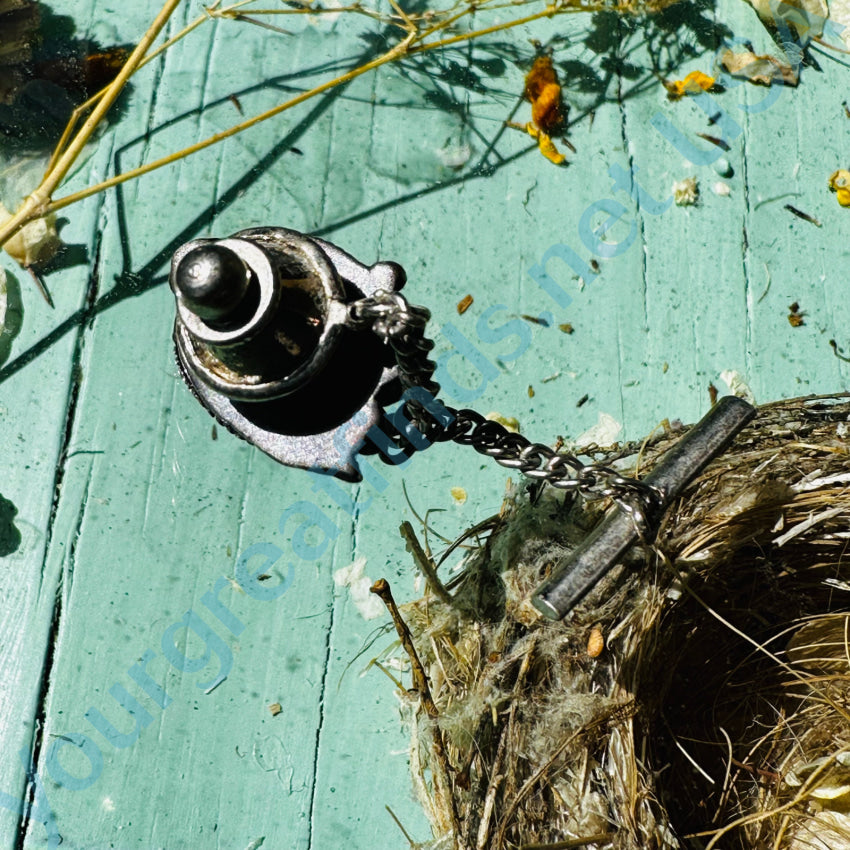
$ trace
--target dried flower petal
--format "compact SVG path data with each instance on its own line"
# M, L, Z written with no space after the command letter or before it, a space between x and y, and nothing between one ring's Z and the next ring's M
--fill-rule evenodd
M672 100L677 100L686 95L692 95L711 90L714 86L716 82L715 78L709 76L700 71L692 71L682 80L664 83L668 93L668 98Z
M543 156L553 163L559 165L564 162L566 157L557 148L549 136L541 130L538 136L538 146Z
M559 152L549 134L559 130L565 121L562 105L561 90L551 58L547 56L541 56L536 59L532 68L526 77L525 96L532 103L532 121L526 125L527 133L537 140L540 151L547 159L557 165L564 163L565 156Z
M757 55L750 51L735 52L727 49L722 55L720 61L723 68L732 76L743 78L755 84L769 86L775 82L794 86L798 85L799 77L796 69L790 65L770 55Z

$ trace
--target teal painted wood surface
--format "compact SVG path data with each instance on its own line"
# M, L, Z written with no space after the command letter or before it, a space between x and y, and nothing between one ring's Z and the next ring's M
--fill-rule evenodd
M777 93L741 84L711 98L741 127L726 156L734 170L728 198L714 195L715 167L690 163L657 130L652 117L664 114L703 151L716 151L695 133L721 134L692 100L670 103L651 69L671 77L710 67L722 33L770 46L750 7L725 0L716 7L686 2L648 24L579 15L547 21L380 70L194 157L68 209L64 240L85 246L89 261L48 275L57 309L48 310L24 274L3 257L22 321L0 368L0 494L17 512L4 528L15 549L0 558L0 847L44 848L55 829L66 848L392 848L407 844L385 810L388 804L418 842L428 839L427 825L410 789L406 743L391 682L367 662L392 642L375 631L387 618L365 619L332 574L361 557L367 577L388 577L401 601L418 595L416 574L396 528L412 515L402 492L448 538L499 509L507 473L465 448L440 445L400 469L376 465L371 482L339 485L357 508L347 512L309 475L285 469L213 425L180 382L171 351L172 298L163 279L172 250L190 237L273 223L320 234L368 262L395 259L409 271L408 298L433 310L437 357L451 355L450 324L487 358L486 376L458 355L448 361L447 401L514 416L533 439L575 438L606 412L625 425L621 437L638 438L667 417L694 420L708 408L708 386L725 370L738 370L760 400L847 389L848 370L828 344L850 345L846 268L849 217L825 188L831 171L850 165L849 122L842 109L850 78L844 59L817 51L799 89L783 88L768 109L744 112ZM231 94L249 115L373 55L361 36L369 22L291 17L289 37L234 22L208 23L136 77L120 117L91 148L69 185L75 188L209 136L241 119ZM517 101L533 50L528 39L554 43L572 119L570 166L555 169L505 119L527 120L528 106ZM528 274L552 246L565 245L590 260L581 236L584 212L603 199L617 200L627 212L605 237L619 252L583 281L556 255L544 267L572 303L554 301ZM111 28L115 42L135 41L157 9L154 0L123 5L51 3L74 18L79 31ZM235 583L236 558L256 543L279 548L270 583L293 582L277 600L254 600ZM334 525L330 540L315 530L304 541L319 557L298 558L292 548L302 502L313 503ZM698 206L659 208L674 180L694 175L702 188ZM221 641L206 664L199 635L172 628L193 609ZM613 166L635 173L646 194L642 207L608 175ZM179 670L164 657L163 636L196 659L198 669ZM200 10L186 3L169 25L172 35ZM805 311L805 326L792 329L786 315L793 300ZM796 218L783 207L789 202L819 218L821 228ZM215 619L210 591L239 619ZM598 206L583 231L603 225L609 213ZM39 776L35 798L19 751ZM469 292L476 301L461 317L454 306ZM96 728L108 721L118 729L109 742ZM131 704L140 733L115 698ZM548 325L528 323L522 316L547 314ZM468 491L463 505L451 497L455 485ZM23 798L28 819L13 811Z

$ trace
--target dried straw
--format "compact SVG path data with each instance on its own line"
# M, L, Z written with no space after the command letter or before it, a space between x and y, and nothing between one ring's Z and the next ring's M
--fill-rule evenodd
M844 556L850 547L850 400L847 395L782 402L766 406L726 455L711 465L670 511L651 551L637 551L603 580L563 623L543 621L527 601L531 592L592 525L604 507L552 492L512 491L485 541L475 543L460 572L440 595L433 593L400 609L427 677L433 707L426 712L415 691L405 699L412 732L411 763L416 792L432 825L434 839L426 847L501 850L544 848L756 848L794 850L850 848L850 614L850 570ZM645 472L680 434L669 428L644 444L621 447L615 457Z

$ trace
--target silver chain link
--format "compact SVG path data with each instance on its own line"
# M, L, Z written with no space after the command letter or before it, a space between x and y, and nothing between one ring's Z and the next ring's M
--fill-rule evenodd
M454 419L447 425L439 424L418 402L408 401L407 407L412 425L430 442L450 441L471 446L480 453L491 457L502 466L516 470L532 480L546 482L556 488L601 497L611 497L633 516L638 527L644 525L645 514L659 498L653 489L639 480L622 476L616 469L600 464L584 464L575 455L557 451L543 444L535 443L470 409L444 408ZM420 387L435 397L441 388L433 379L435 364L428 356L435 344L424 333L431 314L425 307L411 305L400 293L381 291L372 296L352 303L348 309L351 322L355 328L370 328L393 349L403 390Z

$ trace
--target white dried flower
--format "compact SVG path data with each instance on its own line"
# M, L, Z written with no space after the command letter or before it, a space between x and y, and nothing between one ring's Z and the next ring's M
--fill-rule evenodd
M57 232L55 215L51 214L31 221L3 245L4 250L24 268L28 268L48 261L54 257L63 244ZM0 203L0 226L13 216L10 212Z

